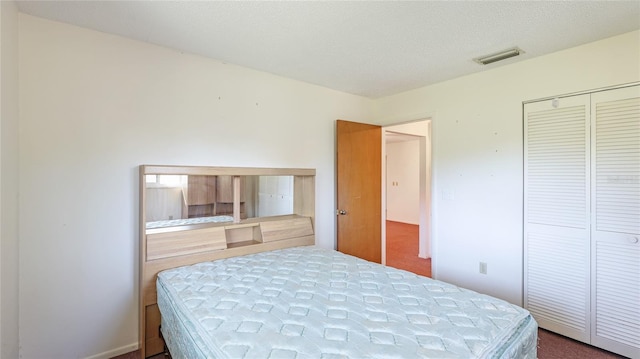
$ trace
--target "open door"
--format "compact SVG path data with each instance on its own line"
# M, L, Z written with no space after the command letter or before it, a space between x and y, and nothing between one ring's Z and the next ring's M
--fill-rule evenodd
M338 251L374 262L381 263L381 187L382 173L381 169L382 151L382 130L380 126L338 120L336 126L337 158L337 247Z

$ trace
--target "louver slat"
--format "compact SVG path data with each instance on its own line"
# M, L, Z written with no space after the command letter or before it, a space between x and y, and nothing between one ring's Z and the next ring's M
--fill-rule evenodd
M592 98L592 129L591 150L593 162L592 171L592 214L591 218L592 234L592 332L591 339L593 344L633 358L640 358L640 245L638 241L640 237L640 90L636 87L594 94Z
M604 242L598 242L596 249L596 265L597 269L595 297L595 331L598 336L622 342L628 345L640 348L640 284L640 251L639 246L631 244L615 244ZM631 257L627 260L620 260L625 257Z
M590 329L589 318L590 297L589 282L589 215L589 161L588 140L589 95L575 99L562 101L563 107L553 108L550 101L525 105L525 306L533 315L541 327L555 331L581 341L588 341Z
M531 204L528 209L528 219L530 223L554 225L561 225L583 229L587 227L586 204L585 198L587 193L587 188L585 180L587 172L585 152L586 142L585 137L586 133L585 120L587 107L582 105L565 108L545 110L529 113L527 120L527 159L528 169L527 180L532 184L529 188L528 197ZM559 186L550 179L556 177L562 178L563 184ZM575 174L572 178L563 177L568 173ZM553 216L548 215L553 212Z
M599 103L595 105L595 193L596 230L624 233L640 233L640 207L628 206L619 206L616 199L625 198L634 203L640 203L640 97L622 100Z

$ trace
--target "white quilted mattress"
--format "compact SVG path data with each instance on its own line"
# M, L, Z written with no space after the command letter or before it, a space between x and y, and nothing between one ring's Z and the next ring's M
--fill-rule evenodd
M231 222L234 220L232 216L222 215L217 216L205 217L197 217L185 219L164 220L160 221L146 222L146 229L151 229L169 227L175 226L192 225L197 224L212 223Z
M157 283L158 303L162 316L162 331L173 358L324 358L536 358L537 324L526 310L498 299L407 272L369 262L334 251L311 246L293 248L226 259L167 270L159 274Z

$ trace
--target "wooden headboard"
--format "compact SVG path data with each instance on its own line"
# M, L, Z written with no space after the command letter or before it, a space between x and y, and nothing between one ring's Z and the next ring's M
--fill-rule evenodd
M213 260L297 246L311 245L315 243L314 225L315 201L315 169L240 168L220 167L165 166L141 165L140 170L140 226L139 343L142 359L164 351L164 343L160 334L160 313L157 306L156 285L157 274L163 270ZM234 220L232 222L189 224L160 228L146 229L146 199L147 177L160 175L210 176L232 176L234 180L233 195ZM239 184L241 176L293 176L293 214L241 219L240 208L241 189Z

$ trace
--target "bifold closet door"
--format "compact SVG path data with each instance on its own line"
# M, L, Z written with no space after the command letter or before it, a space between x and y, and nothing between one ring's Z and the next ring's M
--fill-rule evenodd
M581 341L590 342L590 234L589 213L590 133L589 128L590 108L590 94L567 98L525 104L524 111L524 240L525 250L524 305L533 315L539 326Z
M592 253L591 292L592 296L591 317L592 327L591 344L633 358L640 358L640 86L592 93L591 118L591 142L592 166L591 170L592 196L591 231Z

